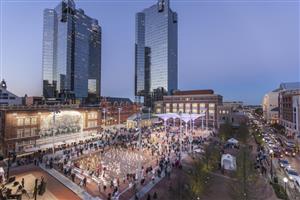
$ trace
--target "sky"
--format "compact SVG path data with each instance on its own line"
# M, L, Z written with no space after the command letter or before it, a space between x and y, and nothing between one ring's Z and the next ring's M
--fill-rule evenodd
M278 87L281 82L289 82L300 81L300 39L300 25L299 0L208 0L171 0L171 8L178 13L178 63L179 89L183 90L196 89L212 89L226 100L241 100L248 104L260 104L264 94ZM1 76L7 81L8 89L18 95L42 95L42 49L43 9L48 8L53 8L61 1L51 0L0 0L1 4L0 49ZM102 28L102 96L134 97L134 53L135 31L135 14L157 2L156 0L75 0L76 8L82 8L86 14L98 20Z

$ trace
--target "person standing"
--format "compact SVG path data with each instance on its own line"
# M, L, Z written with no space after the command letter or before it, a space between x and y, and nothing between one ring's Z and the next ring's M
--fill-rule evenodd
M21 183L21 184L24 189L25 182L24 178L22 178Z

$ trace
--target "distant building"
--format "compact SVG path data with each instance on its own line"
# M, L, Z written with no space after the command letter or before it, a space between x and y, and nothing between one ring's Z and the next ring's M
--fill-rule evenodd
M226 106L232 107L233 111L234 110L242 109L244 105L242 101L225 101L224 100L223 105Z
M269 123L273 124L275 123L279 123L279 117L280 107L279 100L280 96L280 92L294 90L300 89L300 82L288 82L284 83L281 83L278 88L270 92L265 95L262 102L263 114L264 119Z
M4 106L17 105L22 105L22 97L19 97L11 92L7 90L7 85L5 81L6 80L2 80L0 84L0 105Z
M158 3L136 14L136 30L135 53L135 95L144 97L144 106L153 107L153 102L157 100L162 100L163 96L170 93L178 88L178 61L177 57L178 51L178 32L177 28L178 24L177 13L171 10L169 0L158 0Z
M75 4L73 0L63 0L55 9L44 9L43 51L42 63L43 67L43 96L47 98L78 99L83 99L88 97L89 95L99 97L101 93L101 28L99 25L97 20L86 15L82 9L76 9Z
M222 95L214 94L214 90L191 90L189 91L176 91L171 95L164 96L162 101L155 102L155 107L154 109L155 113L180 113L178 112L187 113L191 113L196 114L205 113L206 117L205 118L205 122L208 126L213 127L218 127L219 123L218 122L218 107L222 105ZM194 123L200 123L200 121Z
M279 94L279 123L285 127L287 136L291 137L295 137L296 135L300 135L300 86L299 89L285 90L281 91Z
M262 104L263 112L263 116L266 121L271 124L278 123L278 110L279 112L278 105L278 98L279 92L277 91L273 91L268 93L264 96Z

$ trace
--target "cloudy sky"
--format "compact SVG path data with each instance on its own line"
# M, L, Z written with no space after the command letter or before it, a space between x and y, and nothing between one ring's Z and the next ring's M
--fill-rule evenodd
M265 93L276 88L282 82L300 81L299 29L299 0L276 1L272 0L236 0L171 0L171 8L178 13L178 43L179 89L213 89L227 100L241 100L251 104L259 104ZM0 0L1 4L1 53L1 59L2 76L7 82L9 90L19 95L42 95L42 46L43 8L53 8L60 2L55 0ZM102 91L104 96L118 96L134 98L134 52L135 30L135 13L154 4L157 0L76 0L76 7L84 9L86 14L99 20L103 30L102 47Z

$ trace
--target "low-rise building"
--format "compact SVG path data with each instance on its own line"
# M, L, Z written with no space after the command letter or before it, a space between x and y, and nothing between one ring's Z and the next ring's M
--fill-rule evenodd
M286 132L287 136L292 137L293 137L300 134L300 119L299 115L300 107L300 86L299 89L281 91L279 94L279 123L286 128Z
M206 114L205 121L206 124L211 127L218 127L218 106L222 106L222 95L214 94L214 90L190 90L188 91L175 91L172 95L164 96L162 101L155 102L155 106L154 110L156 114L165 113L180 113L178 112L197 114L204 113ZM195 120L195 124L200 123L200 121Z
M7 90L7 85L5 81L3 79L0 84L0 105L3 106L21 105L22 105L22 97L19 97L11 92Z
M278 99L279 91L273 91L268 93L264 96L262 104L263 112L263 116L266 121L271 124L278 123Z
M8 106L0 108L0 127L1 151L5 156L9 152L13 152L20 153L28 151L33 148L44 149L52 147L53 142L58 146L62 144L74 142L97 133L102 128L113 125L125 123L129 117L137 112L140 106L132 102L116 101L110 101L104 98L99 105L87 105L83 106L71 104L72 105L59 105L51 106L47 105L33 106Z

